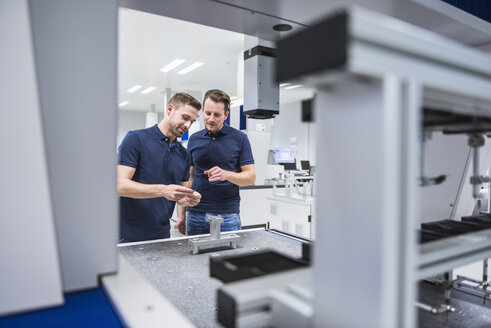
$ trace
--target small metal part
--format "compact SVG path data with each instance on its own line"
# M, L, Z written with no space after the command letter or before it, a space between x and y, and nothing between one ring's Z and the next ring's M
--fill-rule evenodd
M476 200L479 196L480 185L485 182L489 182L490 178L486 177L480 175L479 164L480 159L479 148L483 146L485 142L483 135L479 134L471 134L468 139L468 145L472 148L473 154L473 174L470 178L470 183L472 184L473 196Z
M484 137L480 134L473 134L469 136L468 141L468 145L471 147L475 148L480 147L484 145L485 141Z
M486 298L487 294L488 294L487 289L489 285L488 278L488 259L484 259L483 262L483 278L482 282L483 294L483 304L487 303L486 302Z
M425 176L420 178L420 186L438 185L439 184L443 183L446 180L447 176L448 175L443 174L435 177L425 177Z
M212 239L216 239L219 240L220 238L220 231L221 223L225 221L224 220L220 215L218 216L209 216L205 219L210 223L210 235Z
M425 176L424 171L425 142L431 140L432 134L430 131L426 131L421 135L420 152L419 162L420 168L420 172L419 185L422 187L441 184L447 179L447 174L442 174L438 176L433 177L429 177Z
M214 247L227 246L233 249L237 248L237 240L241 237L236 234L230 234L220 235L220 226L224 219L219 215L217 216L207 216L206 220L210 223L210 236L201 238L197 237L190 239L189 243L193 245L193 254L198 254L200 250L200 247Z

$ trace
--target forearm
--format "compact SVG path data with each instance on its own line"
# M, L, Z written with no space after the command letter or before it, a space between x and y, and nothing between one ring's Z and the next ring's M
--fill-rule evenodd
M185 206L179 205L178 214L178 219L181 220L185 220L186 216L186 214L187 206Z
M226 179L230 182L236 185L240 186L244 186L254 184L256 177L256 176L255 172L247 171L237 172L227 171L226 175Z
M139 199L150 198L164 197L164 190L165 186L161 184L145 184L133 181L133 180L126 179L125 181L118 182L118 192L119 196Z

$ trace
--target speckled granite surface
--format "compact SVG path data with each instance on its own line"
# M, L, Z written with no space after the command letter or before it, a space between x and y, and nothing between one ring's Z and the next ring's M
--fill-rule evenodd
M275 250L293 257L301 257L301 246L300 242L264 231L244 231L239 233L241 239L238 243L237 249L223 250L213 250L194 255L192 253L192 247L187 240L176 240L147 244L120 247L119 251L133 266L141 274L158 290L172 302L186 316L198 327L221 327L216 321L216 289L222 285L221 281L209 277L209 257L214 256L224 256L247 253L269 249Z
M432 314L426 311L419 309L417 323L419 328L491 328L491 309L483 306L452 297L451 300L451 305L455 308L455 312L451 312L440 314ZM421 282L419 290L419 298L421 302L436 307L444 303L443 287L426 282Z
M237 234L242 236L237 249L223 250L212 250L196 255L192 255L192 246L185 239L120 247L119 252L158 290L172 302L186 316L198 327L221 327L216 321L216 289L222 285L220 281L209 277L209 257L214 256L225 256L272 249L294 257L301 257L301 242L264 231L244 231ZM418 310L417 328L491 328L491 309L452 297L452 304L457 310L452 313L435 315L423 310ZM419 300L434 307L443 303L443 292L440 286L436 286L426 282L421 282L419 292Z

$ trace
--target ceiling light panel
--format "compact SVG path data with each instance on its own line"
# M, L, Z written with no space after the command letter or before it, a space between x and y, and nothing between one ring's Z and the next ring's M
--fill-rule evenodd
M123 101L119 103L119 107L121 107L125 106L129 104L129 101Z
M131 87L127 90L127 92L132 93L133 93L138 90L143 86L141 85L135 85Z
M168 72L172 70L178 66L185 62L185 60L183 59L175 59L170 63L160 69L161 72Z
M186 74L190 72L203 65L205 63L200 62L196 62L192 64L179 71L177 74L184 75L182 74Z
M142 92L141 90L141 94L147 94L157 89L158 88L154 86L150 86L152 87L149 87L145 89Z

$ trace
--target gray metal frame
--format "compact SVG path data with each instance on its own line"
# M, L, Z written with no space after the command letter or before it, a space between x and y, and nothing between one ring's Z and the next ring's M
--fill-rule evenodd
M426 103L439 104L445 110L474 115L491 116L491 59L485 55L411 25L381 15L351 7L348 11L348 58L344 67L297 77L295 82L316 88L315 111L320 126L318 140L322 140L322 148L318 149L318 179L319 188L317 205L318 221L318 238L314 250L315 326L384 327L413 327L415 315L414 303L417 280L489 256L491 252L491 231L485 231L428 244L418 247L415 234L419 201L417 197L418 148L422 108ZM357 284L361 272L368 283ZM347 308L357 308L357 315L353 315ZM352 206L353 199L357 199L357 206Z

